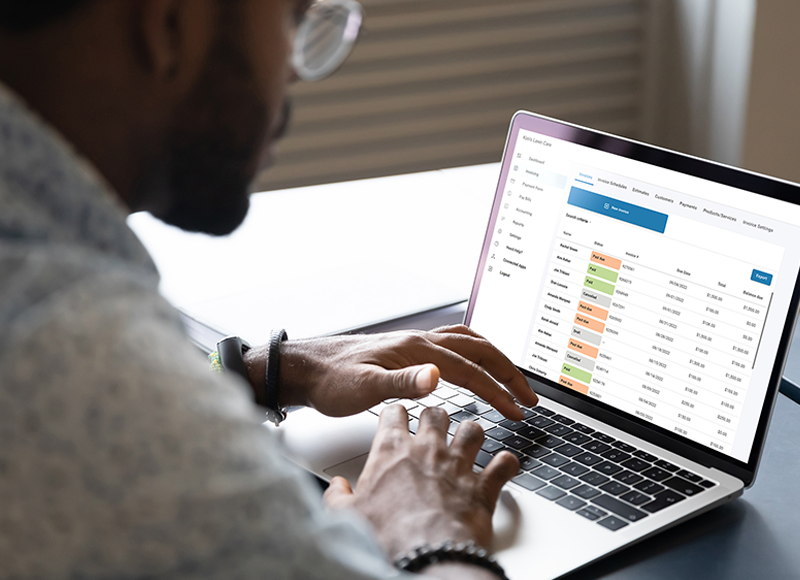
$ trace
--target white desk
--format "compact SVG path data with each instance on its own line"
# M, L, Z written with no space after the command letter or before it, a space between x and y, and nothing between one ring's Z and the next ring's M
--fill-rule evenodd
M469 294L499 172L499 163L254 194L251 199L251 210L244 224L230 236L219 238L198 234L189 234L165 225L144 212L130 216L129 223L153 257L162 276L161 293L191 318L222 332L241 335L253 343L266 343L271 328L285 327L291 337L297 338L345 331L466 300Z

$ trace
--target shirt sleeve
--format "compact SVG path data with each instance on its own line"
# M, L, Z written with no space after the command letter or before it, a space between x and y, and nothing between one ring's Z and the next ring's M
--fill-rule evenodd
M264 416L256 410L244 381L211 373L204 358L185 337L175 312L151 289L138 285L127 276L110 274L81 280L36 304L7 328L0 355L0 490L0 578L64 578L255 579L272 578L336 579L383 578L400 576L386 561L367 524L352 513L327 513L309 476L281 457L274 437L261 424Z

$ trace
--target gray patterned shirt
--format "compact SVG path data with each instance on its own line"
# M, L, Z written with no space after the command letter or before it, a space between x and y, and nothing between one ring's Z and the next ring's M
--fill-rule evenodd
M186 339L175 312L158 294L158 272L139 241L126 226L125 211L101 177L72 148L7 89L0 86L0 579L135 578L191 579L240 578L374 578L394 575L364 523L351 514L327 514L313 483L280 456L243 382L210 373L205 360Z

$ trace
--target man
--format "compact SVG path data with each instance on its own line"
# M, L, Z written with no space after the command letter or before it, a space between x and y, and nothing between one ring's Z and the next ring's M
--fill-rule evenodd
M308 0L3 0L0 9L0 299L0 578L144 577L175 578L379 578L397 574L388 561L421 545L437 546L446 541L490 544L492 510L501 487L518 469L514 456L499 454L480 475L471 467L484 435L475 423L461 424L451 445L446 445L447 416L440 409L423 412L417 436L409 436L404 408L392 405L384 411L370 458L355 491L336 478L326 494L327 512L304 475L281 459L252 399L263 388L269 349L254 348L244 357L251 388L231 374L215 375L186 339L174 311L158 296L156 268L123 220L129 211L145 210L186 229L222 234L235 229L248 210L247 187L285 125L285 90L294 77L289 58L293 35L308 6ZM440 375L474 391L511 419L522 417L513 398L528 406L537 403L524 378L503 355L463 326L438 331L283 342L276 386L281 405L310 405L331 416L357 413L388 397L419 397L433 390ZM496 578L490 569L459 560L425 566L424 573L437 577ZM253 259L263 263L263 249L253 248Z

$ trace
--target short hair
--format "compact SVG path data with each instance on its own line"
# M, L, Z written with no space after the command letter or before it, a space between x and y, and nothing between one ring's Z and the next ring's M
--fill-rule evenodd
M23 32L30 31L63 18L74 12L83 5L88 4L91 0L0 0L0 29L9 32Z

